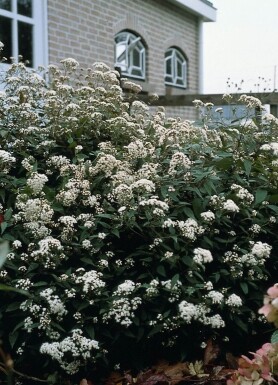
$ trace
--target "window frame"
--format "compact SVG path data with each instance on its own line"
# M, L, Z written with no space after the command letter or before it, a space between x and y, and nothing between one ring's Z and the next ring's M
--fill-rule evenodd
M114 66L121 69L121 75L124 75L128 77L142 80L146 80L146 47L142 40L141 36L127 30L123 30L116 34L114 40L114 50L115 62ZM133 64L134 57L133 53L136 49L139 54L139 67ZM135 74L131 71L140 71L142 75ZM117 53L117 49L122 50L122 52L119 56ZM119 58L124 54L124 60L120 61L119 62ZM120 46L124 46L125 44L125 49L120 49ZM117 40L122 38L124 39L117 42ZM123 68L125 65L125 69Z
M0 16L6 17L11 19L12 25L12 56L17 62L17 59L20 54L19 50L18 27L18 22L23 22L32 25L33 30L32 37L32 56L33 63L32 68L36 68L41 65L46 67L48 64L48 48L47 25L47 0L32 0L32 5L33 13L31 17L23 15L17 13L17 0L11 0L12 7L10 11L0 8ZM2 68L6 69L11 65L6 63L1 63Z
M165 85L175 87L186 89L188 85L188 61L186 57L181 50L175 47L170 47L165 51L164 62L164 81ZM180 77L178 74L178 64L182 65L181 66L182 74ZM167 65L169 60L170 62L170 69L171 73L167 73ZM170 81L165 79L170 76L173 79ZM182 84L178 83L181 80Z

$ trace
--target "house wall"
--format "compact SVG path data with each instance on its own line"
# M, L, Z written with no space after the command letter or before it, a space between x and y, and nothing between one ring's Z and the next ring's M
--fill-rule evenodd
M125 28L140 34L147 47L147 77L145 81L135 81L142 85L144 91L161 94L198 93L198 87L199 61L198 63L199 47L198 18L165 0L108 0L48 0L48 21L49 63L57 63L65 57L72 57L79 61L81 66L88 67L96 61L102 61L112 67L114 66L114 35ZM188 88L184 90L164 85L164 54L166 49L174 45L178 47L186 54L188 61ZM172 116L177 114L183 118L192 119L196 117L194 109L189 107L181 108L172 108L167 108L167 113Z

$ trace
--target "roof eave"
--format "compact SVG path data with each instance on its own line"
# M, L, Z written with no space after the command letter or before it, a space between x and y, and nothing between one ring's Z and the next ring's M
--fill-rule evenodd
M216 21L216 10L210 2L205 0L168 0L171 2L184 9L193 14L194 14L206 22L212 22Z

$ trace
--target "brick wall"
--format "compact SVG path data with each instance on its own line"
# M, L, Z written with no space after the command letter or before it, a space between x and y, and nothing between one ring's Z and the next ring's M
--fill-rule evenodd
M81 65L86 67L97 61L103 61L113 68L114 62L114 35L122 30L128 29L137 33L142 37L147 47L147 77L145 81L139 82L146 91L161 94L198 93L198 18L165 0L66 0L61 1L53 0L48 0L48 19L49 63L56 63L66 57L72 57L79 61ZM183 90L172 87L164 87L164 54L166 49L173 45L178 46L186 55L188 59L188 88ZM195 119L195 110L188 108L172 108L167 111L172 116L177 113L184 118Z

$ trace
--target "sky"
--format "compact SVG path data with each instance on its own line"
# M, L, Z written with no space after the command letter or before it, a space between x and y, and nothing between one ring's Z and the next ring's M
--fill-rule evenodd
M242 92L262 92L272 90L278 87L278 0L211 0L215 8L217 8L217 22L204 22L204 93L215 93L236 92L240 87Z

